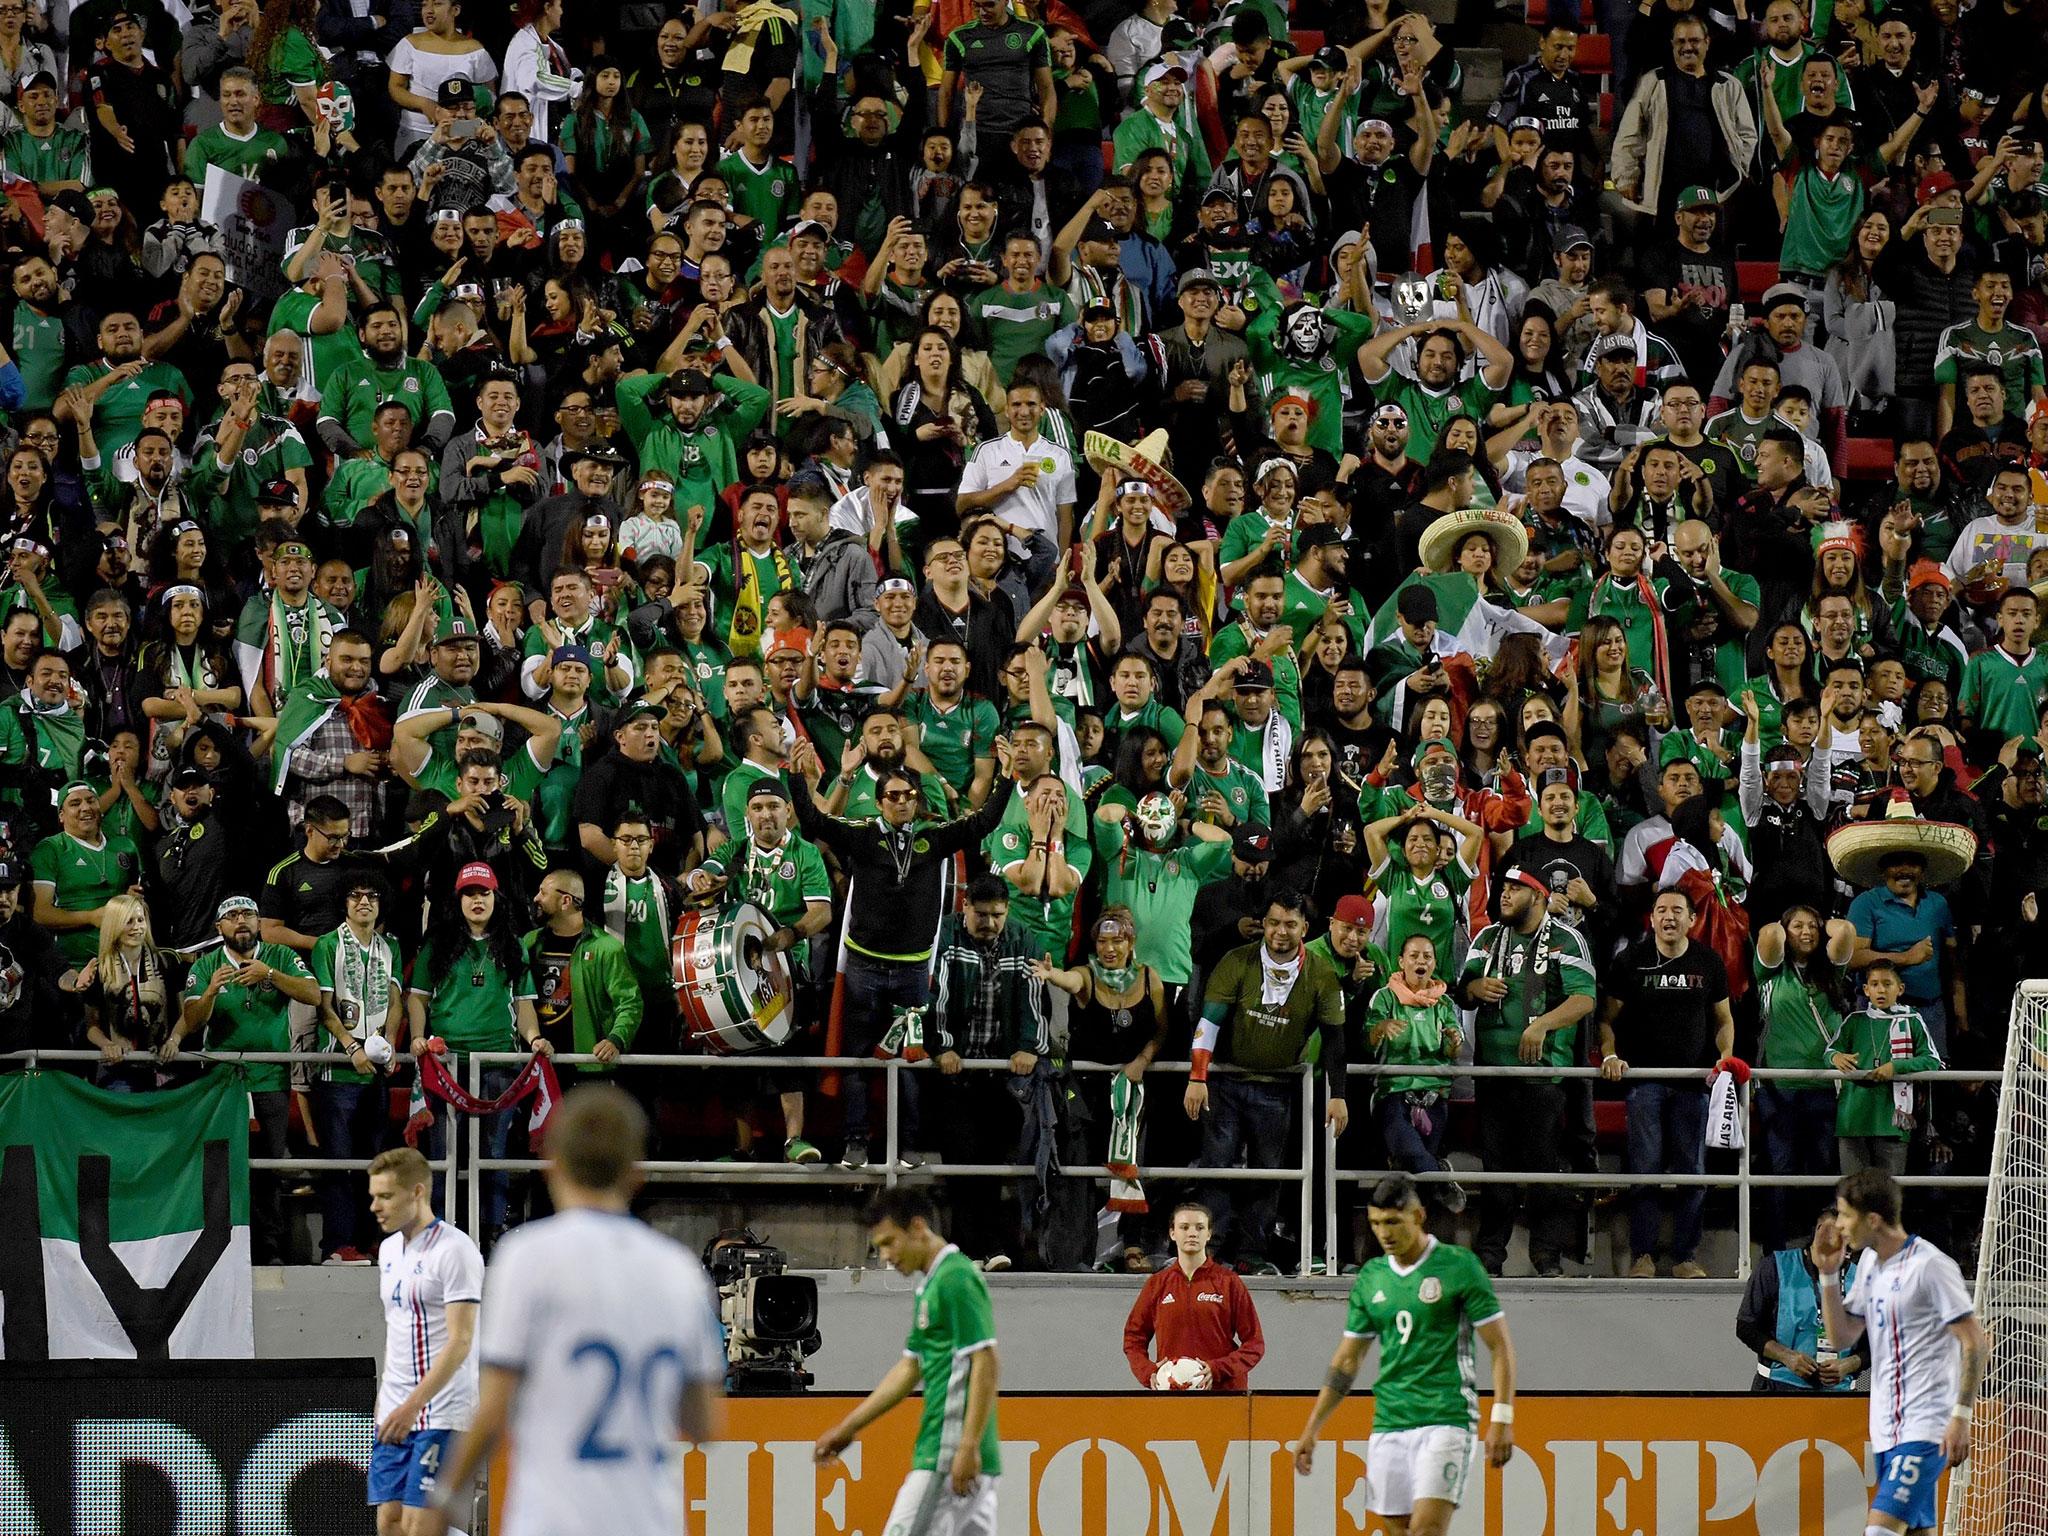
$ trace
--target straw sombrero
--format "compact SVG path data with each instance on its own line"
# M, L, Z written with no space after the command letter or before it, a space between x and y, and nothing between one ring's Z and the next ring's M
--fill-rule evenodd
M1923 884L1930 888L1951 884L1968 872L1979 846L1974 832L1959 824L1917 819L1910 801L1902 796L1890 802L1883 817L1844 826L1827 839L1827 851L1834 866L1844 879L1859 887L1872 887L1882 880L1881 865L1892 854L1904 852L1917 854L1925 860Z
M1467 535L1475 532L1485 534L1495 545L1495 572L1505 579L1522 561L1527 553L1528 535L1518 518L1500 509L1470 508L1443 514L1430 523L1418 540L1422 568L1433 573L1449 572L1454 551Z
M1084 452L1087 462L1100 473L1144 480L1152 486L1163 510L1173 516L1185 510L1193 503L1189 493L1165 466L1168 449L1168 433L1158 428L1135 445L1126 444L1105 434L1091 431L1084 435Z

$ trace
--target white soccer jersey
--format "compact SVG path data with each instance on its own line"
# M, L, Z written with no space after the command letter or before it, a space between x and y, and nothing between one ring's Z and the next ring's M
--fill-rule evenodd
M447 1304L481 1302L485 1266L475 1242L462 1231L437 1219L408 1244L403 1232L390 1234L379 1247L379 1280L386 1321L385 1359L376 1412L380 1423L417 1386L448 1345ZM478 1372L474 1347L470 1356L420 1414L411 1429L467 1429L477 1406Z
M507 1235L491 1263L482 1327L482 1363L522 1373L509 1425L512 1445L504 1536L550 1536L587 1531L613 1536L674 1536L685 1529L679 1454L679 1412L686 1385L722 1381L725 1371L714 1290L698 1262L679 1245L629 1216L578 1209L520 1227Z
M1961 1348L1948 1326L1974 1314L1974 1303L1954 1260L1916 1235L1888 1262L1881 1264L1874 1250L1865 1249L1844 1304L1847 1311L1865 1322L1870 1375L1870 1433L1873 1450L1884 1451L1907 1442L1940 1441L1959 1398Z

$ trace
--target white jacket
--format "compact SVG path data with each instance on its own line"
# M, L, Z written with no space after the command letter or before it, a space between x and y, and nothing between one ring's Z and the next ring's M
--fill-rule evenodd
M1610 170L1617 187L1636 185L1637 196L1623 199L1638 212L1654 212L1658 209L1669 124L1666 78L1669 71L1661 66L1644 75L1627 107L1613 141ZM1724 204L1740 183L1754 153L1759 133L1741 82L1724 70L1713 73L1709 85L1711 102L1733 170L1733 181L1717 190Z

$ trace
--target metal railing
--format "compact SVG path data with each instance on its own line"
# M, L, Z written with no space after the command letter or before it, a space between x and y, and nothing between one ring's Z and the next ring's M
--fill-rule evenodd
M901 1128L903 1075L938 1072L932 1061L814 1056L668 1055L629 1055L612 1064L630 1069L760 1071L767 1060L777 1068L885 1074L883 1161L863 1170L689 1160L649 1160L639 1166L655 1182L775 1185L785 1183L893 1186L908 1175L941 1178L1035 1178L1035 1167L1016 1164L902 1164ZM1410 1175L1421 1184L1544 1186L1605 1189L1700 1187L1737 1190L1738 1279L1749 1275L1753 1197L1759 1189L1833 1187L1835 1175L1777 1175L1752 1165L1753 1092L1757 1084L1781 1080L1817 1085L1859 1080L1861 1075L1809 1070L1754 1068L1738 1090L1745 1136L1732 1173L1528 1172L1454 1169ZM1339 1232L1338 1186L1375 1182L1390 1170L1338 1167L1335 1135L1320 1115L1314 1068L1297 1067L1268 1077L1294 1079L1299 1085L1298 1159L1294 1167L1265 1168L1141 1165L1139 1178L1201 1183L1250 1182L1298 1186L1298 1274L1315 1273L1314 1218L1318 1183L1322 1190L1326 1273L1337 1273ZM1631 1068L1618 1081L1591 1067L1370 1064L1348 1065L1348 1078L1581 1079L1618 1082L1701 1081L1701 1070ZM431 1164L451 1183L461 1176L468 1186L466 1231L480 1239L484 1174L540 1171L541 1159L483 1156L481 1119L468 1117L468 1154L458 1169L454 1135ZM349 1066L340 1053L185 1051L176 1059L188 1062ZM251 1158L252 1171L363 1171L369 1160L317 1157ZM471 1052L462 1057L467 1087L478 1095L486 1068L526 1064L525 1052ZM71 1049L0 1053L0 1063L103 1063L102 1052ZM1907 1188L1985 1189L1985 1176L1926 1174L1901 1177ZM2000 1071L1938 1071L1914 1074L1912 1083L1997 1083ZM1112 1177L1108 1167L1091 1164L1056 1167L1060 1177L1098 1181ZM1182 1079L1192 1070L1188 1061L1153 1062L1145 1076ZM1088 1074L1121 1072L1122 1064L1070 1060L1067 1070ZM963 1071L1009 1073L1006 1059L963 1061ZM557 1053L558 1066L604 1065L593 1055ZM157 1064L154 1054L137 1051L122 1058L131 1065ZM1238 1075L1226 1066L1211 1065L1211 1078ZM1165 1113L1181 1112L1176 1100Z

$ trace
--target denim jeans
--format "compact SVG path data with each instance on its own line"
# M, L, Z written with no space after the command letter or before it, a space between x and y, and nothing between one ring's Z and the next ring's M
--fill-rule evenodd
M1706 1089L1673 1080L1636 1083L1628 1089L1626 1171L1632 1174L1701 1174L1704 1170L1704 1139L1708 1102ZM1701 1236L1704 1188L1696 1185L1679 1188L1669 1196L1675 1220L1671 1256L1675 1264L1695 1259ZM1637 1257L1657 1253L1664 1196L1653 1184L1631 1189L1630 1233L1632 1253Z
M1774 1175L1831 1175L1837 1172L1835 1136L1836 1094L1829 1088L1790 1088L1779 1082L1758 1083L1757 1098L1764 1169ZM1758 1238L1767 1253L1810 1231L1813 1218L1829 1197L1825 1190L1815 1187L1765 1189L1760 1213Z
M467 1118L456 1118L452 1106L433 1098L434 1122L421 1138L423 1154L436 1163L444 1156L450 1120L454 1119L456 1192L445 1191L440 1173L435 1174L434 1197L436 1210L452 1220L459 1206L467 1211L467 1174L471 1163ZM504 1171L485 1171L482 1176L482 1233L494 1233L506 1225L509 1206L509 1174ZM481 1138L481 1156L494 1159L508 1156L515 1121L527 1111L523 1104L484 1117ZM479 1095L493 1099L507 1090L518 1073L514 1067L494 1067L482 1071ZM467 1067L460 1057L450 1056L449 1069L467 1087Z
M1436 1173L1442 1168L1439 1152L1444 1137L1448 1108L1448 1099L1441 1098L1425 1111L1431 1123L1427 1135L1416 1128L1412 1117L1410 1105L1406 1094L1394 1093L1381 1098L1375 1112L1390 1167L1412 1173ZM1441 1193L1439 1188L1429 1192Z
M1233 1168L1241 1161L1249 1168L1284 1168L1290 1166L1291 1120L1300 1091L1293 1082L1269 1083L1222 1075L1209 1081L1209 1103L1202 1124L1202 1145L1195 1166L1207 1169ZM1216 1252L1253 1264L1269 1258L1266 1249L1277 1206L1278 1186L1264 1182L1248 1186L1234 1181L1205 1186L1201 1198L1215 1214Z
M380 1078L370 1083L316 1081L312 1087L313 1109L323 1157L350 1159L371 1158L382 1150L388 1100L388 1080ZM377 1246L366 1205L366 1175L357 1170L331 1172L320 1176L320 1208L322 1217L321 1258L327 1258L340 1248L352 1247L371 1255Z
M876 960L849 950L846 967L843 1054L856 1057L870 1054L889 1028L894 1009L923 1006L929 998L929 975L926 963ZM865 1139L869 1136L870 1095L882 1089L882 1074L870 1071L851 1072L844 1092L843 1129L847 1139ZM919 1129L917 1074L901 1072L899 1102L899 1150L916 1148Z

